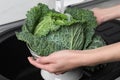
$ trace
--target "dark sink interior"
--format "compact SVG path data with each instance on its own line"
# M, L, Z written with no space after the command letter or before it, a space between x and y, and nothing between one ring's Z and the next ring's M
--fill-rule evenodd
M15 35L7 39L1 43L0 44L0 53L1 51L0 60L0 74L1 74L11 80L34 80L32 79L37 80L42 80L40 74L40 70L36 68L29 64L28 60L27 59L28 56L32 56L31 55L29 51L26 47L25 43L22 42L17 40Z

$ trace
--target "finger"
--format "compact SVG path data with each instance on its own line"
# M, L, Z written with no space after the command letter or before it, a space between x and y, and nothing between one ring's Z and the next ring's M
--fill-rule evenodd
M39 64L41 63L35 62L37 61L32 58L34 57L28 57L29 62L33 65L38 68L45 69L46 71L46 66L43 64Z
M43 64L47 64L51 62L51 60L47 57L39 57L41 58L37 58L36 61L39 63Z

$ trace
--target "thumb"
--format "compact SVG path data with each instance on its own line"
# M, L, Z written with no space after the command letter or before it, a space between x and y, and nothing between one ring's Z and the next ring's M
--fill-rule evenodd
M40 57L36 59L37 62L42 64L46 64L50 63L50 61L49 57L45 56L47 57Z

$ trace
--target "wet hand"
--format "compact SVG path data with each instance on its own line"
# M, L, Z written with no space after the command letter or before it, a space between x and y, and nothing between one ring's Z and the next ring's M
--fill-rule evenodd
M81 51L79 50L60 50L62 51L58 51L53 53L48 56L46 56L40 57L35 60L31 57L28 57L28 59L30 63L38 68L39 68L43 69L52 73L59 74L63 73L69 70L77 67L81 65L79 64L77 64L83 61L81 60L80 62L79 58L80 60L80 55ZM82 67L82 62L81 64Z

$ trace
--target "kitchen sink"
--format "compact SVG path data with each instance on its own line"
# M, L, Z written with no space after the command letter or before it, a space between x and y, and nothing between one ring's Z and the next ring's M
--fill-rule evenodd
M19 22L15 22L17 23L16 27L15 27L8 29L0 34L0 51L1 53L0 58L1 56L0 61L1 64L0 69L0 74L7 78L11 80L34 80L32 79L37 80L43 80L40 74L40 69L36 68L30 64L29 63L27 59L28 56L32 56L31 55L25 43L21 41L20 41L16 38L15 33L16 31L20 31L21 29L21 25L23 25L23 23L21 22L25 22L23 21L17 21ZM118 77L120 76L120 62L111 62L113 63L108 63L107 66L106 66L99 70L96 70L96 72L91 72L87 70L82 71L84 72L83 77L81 80L114 80ZM99 33L99 28L102 26L95 28L98 30L99 34L101 31ZM111 23L110 20L109 22L104 24L104 25L110 23ZM113 43L110 42L111 43L107 43L108 45ZM115 20L111 22L115 22L114 21L116 22L117 21ZM22 23L20 24L19 24L20 22ZM10 24L6 25L7 26ZM114 43L116 42L112 42Z

